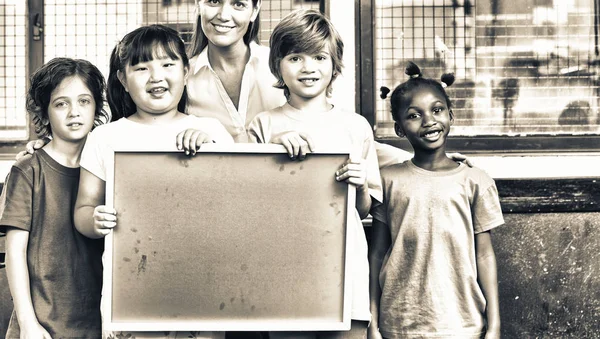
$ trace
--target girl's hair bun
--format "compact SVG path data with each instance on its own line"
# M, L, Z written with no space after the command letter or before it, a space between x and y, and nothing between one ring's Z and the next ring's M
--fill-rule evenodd
M446 73L442 75L441 78L442 85L446 85L443 87L447 87L452 85L455 81L455 77L454 73Z
M382 99L386 99L388 94L390 93L390 89L387 87L386 86L382 86L381 88L380 86L380 98Z
M421 76L421 71L419 67L414 63L411 61L410 60L405 70L405 74L406 74L411 78L417 78Z

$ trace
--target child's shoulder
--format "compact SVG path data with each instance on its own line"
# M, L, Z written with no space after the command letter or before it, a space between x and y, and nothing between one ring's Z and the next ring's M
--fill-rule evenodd
M187 115L182 123L183 124L190 124L209 125L220 124L222 125L220 121L218 119L211 117L202 117L191 115Z
M480 168L475 166L471 167L465 165L465 175L472 180L477 182L485 184L492 183L494 182L494 179L484 170Z
M120 131L123 128L127 128L127 126L130 122L127 118L123 117L119 119L118 120L103 124L95 127L90 133L96 135L108 134L113 133L116 131Z
M42 157L43 151L39 150L31 154L27 154L15 161L15 163L11 167L10 173L17 172L21 174L30 179L32 179L35 174L41 172L43 167L42 162Z
M411 160L406 160L404 161L388 165L379 169L382 177L383 178L385 174L385 178L395 177L404 172L409 171L410 164Z
M11 168L11 172L16 170L17 171L24 173L31 173L37 167L39 167L39 163L37 160L37 152L33 153L35 154L27 154L15 161Z
M253 120L259 121L272 118L275 117L281 117L285 116L285 112L287 111L286 104L279 106L270 110L260 112L260 113L256 114L255 118Z

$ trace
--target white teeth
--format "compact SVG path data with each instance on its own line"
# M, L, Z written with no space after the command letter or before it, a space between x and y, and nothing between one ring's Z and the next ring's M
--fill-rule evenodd
M166 88L160 87L158 88L154 88L149 91L152 93L158 93L165 92L166 90Z
M433 131L435 132L430 132L425 134L424 136L427 137L432 137L436 136L441 132L439 131Z
M303 83L307 84L311 84L319 80L317 79L301 79L300 81Z
M227 32L234 28L233 27L218 25L214 25L216 31L221 32Z

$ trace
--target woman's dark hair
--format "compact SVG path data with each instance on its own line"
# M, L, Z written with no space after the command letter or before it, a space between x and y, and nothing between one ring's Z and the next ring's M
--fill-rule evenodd
M198 13L196 20L194 23L194 28L193 33L191 39L191 44L188 51L190 58L195 56L201 53L204 48L208 45L208 39L202 30L200 13ZM246 45L248 45L252 42L259 43L258 35L260 28L260 11L255 20L249 23L248 29L243 37L243 40ZM258 0L252 0L253 8L256 8L258 5ZM198 5L196 5L196 9L198 12Z
M182 60L184 67L189 67L189 61L185 50L185 46L177 31L173 29L163 25L154 24L138 28L127 34L123 38L114 48L110 56L107 97L109 106L112 114L112 122L122 117L127 117L136 113L137 109L136 105L119 80L117 75L119 70L123 75L127 65L132 66L142 62L146 62L154 59L159 48L163 50L170 59L177 60ZM178 110L182 112L186 112L187 94L185 89L178 105Z
M52 135L51 125L48 123L49 119L48 112L52 92L67 78L76 76L80 78L92 94L95 104L95 112L94 127L107 122L110 118L109 114L104 110L104 98L106 87L104 77L97 67L86 60L81 59L61 58L54 58L33 73L30 79L31 84L26 97L26 109L32 118L38 138L45 138Z
M412 62L410 61L404 72L411 78L397 86L392 93L391 98L391 110L392 116L395 121L400 121L399 113L401 112L403 104L407 102L412 91L420 87L427 86L434 88L442 94L445 99L448 109L451 109L451 101L444 88L453 84L455 80L455 77L453 73L446 73L441 76L441 83L433 79L423 77L420 68ZM382 87L382 98L385 98L386 89L389 93L389 89Z

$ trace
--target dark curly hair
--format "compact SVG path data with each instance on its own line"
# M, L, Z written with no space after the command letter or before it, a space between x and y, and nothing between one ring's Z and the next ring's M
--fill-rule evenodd
M59 86L64 79L74 76L79 77L87 87L92 94L95 104L95 116L94 127L107 122L111 119L109 115L104 109L104 96L106 89L106 85L104 77L97 67L86 60L81 59L61 58L54 58L33 73L30 79L30 87L27 93L26 100L26 110L31 116L38 138L49 138L52 134L52 130L49 121L48 110L52 92Z
M118 78L117 71L124 73L127 65L133 66L141 62L146 62L152 60L156 57L157 47L161 47L170 59L177 60L182 60L184 67L189 67L189 60L186 53L184 43L177 31L169 27L157 24L137 28L124 36L122 40L115 46L111 54L109 64L109 69L107 97L112 116L112 122L122 117L127 117L137 112L137 107L130 96L127 92ZM187 93L185 87L183 94L178 105L178 110L185 113L187 102Z
M438 91L445 98L448 109L451 109L451 101L444 88L451 85L455 82L455 77L453 73L446 73L441 76L441 83L433 79L423 77L420 68L412 62L409 62L404 72L411 78L397 86L392 93L390 101L391 101L391 111L394 121L399 122L400 120L399 114L402 110L403 106L408 100L412 91L423 86L428 86ZM381 95L383 99L390 90L382 86L381 91Z

